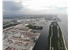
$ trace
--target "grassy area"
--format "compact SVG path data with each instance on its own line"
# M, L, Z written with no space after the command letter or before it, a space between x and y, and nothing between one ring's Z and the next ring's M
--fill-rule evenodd
M30 25L25 26L28 27L31 29L42 30L44 28L41 26L35 26L28 24Z
M62 35L63 37L60 27L59 29L60 33L59 31L60 36L59 39L60 44L60 48L61 50L65 50L65 47L63 39Z
M58 33L57 28L57 26L55 25L53 25L53 31L52 42L51 40L52 44L52 47L54 47L54 50L58 50L58 36L57 31Z

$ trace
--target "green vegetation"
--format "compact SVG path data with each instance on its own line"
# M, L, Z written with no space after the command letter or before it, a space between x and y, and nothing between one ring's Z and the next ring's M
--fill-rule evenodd
M14 26L20 23L12 23L14 24L11 23L9 24L3 25L3 29L8 28L6 27Z
M52 43L52 47L54 47L54 50L58 50L58 36L57 31L58 33L57 28L57 26L55 25L53 25L53 34L51 42Z
M7 23L3 23L3 25L10 24L9 22L5 22Z
M49 26L49 35L48 35L48 46L47 46L47 50L51 50L54 49L54 50L59 50L60 49L60 50L66 50L64 43L63 36L61 30L58 24L56 22L52 22L51 25ZM59 43L60 45L58 45ZM59 34L59 36L58 35ZM58 42L60 42L58 43ZM58 26L58 27L57 27ZM59 27L59 28L58 27Z
M62 35L63 37L60 27L59 29L60 33L59 31L60 38L59 36L60 48L61 50L65 50L65 47L63 39Z
M41 26L35 26L28 24L30 25L25 26L28 27L31 29L42 30L44 28Z

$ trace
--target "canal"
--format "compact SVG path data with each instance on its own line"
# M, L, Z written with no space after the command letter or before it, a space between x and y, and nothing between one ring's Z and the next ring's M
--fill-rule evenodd
M47 48L48 39L49 29L49 24L50 26L51 22L46 22L46 23L43 28L42 30L38 30L36 31L41 33L41 34L34 48L32 49L35 50L46 50Z

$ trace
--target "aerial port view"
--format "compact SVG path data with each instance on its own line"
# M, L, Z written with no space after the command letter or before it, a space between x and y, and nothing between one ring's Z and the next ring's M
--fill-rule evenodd
M61 22L61 20L57 17L58 18L53 17L47 18L35 18L31 17L31 19L29 18L24 18L26 19L21 18L15 19L4 19L3 24L3 43L4 41L3 46L3 50L30 50L37 49L33 47L37 47L35 46L40 44L37 42L40 42L39 38L40 40L39 36L40 38L44 32L43 33L41 32L44 28L45 25L49 22L48 28L50 29L48 30L48 32L49 30L47 39L48 41L46 47L47 50L67 50L65 40L64 38L61 30L60 27L57 22ZM44 42L44 39L43 40Z
M2 50L68 50L68 23L67 8L67 4L66 0L4 0L2 1L3 5L3 17L2 24L3 22L2 26L3 24L2 31L2 37L3 35L2 40L3 44L1 45L3 45Z
M3 30L3 34L4 34L3 41L5 43L3 45L4 45L3 47L5 47L3 48L4 50L12 50L13 49L13 50L32 50L34 46L37 41L41 33L39 33L35 31L34 32L31 32L32 31L32 29L36 28L35 29L41 29L42 26L39 26L40 24L39 24L40 22L38 22L36 21L37 19L35 20L34 19L32 20L32 19L29 19L29 20L28 19L25 19L25 20L10 21L10 24L8 22L7 20L5 20L5 24L4 24L4 27L5 29ZM31 29L29 28L29 25L32 25L34 20L35 21L34 23L35 23L33 26L35 25L35 26L38 26ZM16 26L15 23L21 23L16 25ZM37 22L36 24L35 22ZM6 28L7 26L8 28ZM14 25L12 26L12 25ZM7 22L7 23L6 23ZM25 23L24 22L25 22ZM7 23L8 23L8 24ZM12 24L13 23L13 24ZM10 25L11 25L11 26Z

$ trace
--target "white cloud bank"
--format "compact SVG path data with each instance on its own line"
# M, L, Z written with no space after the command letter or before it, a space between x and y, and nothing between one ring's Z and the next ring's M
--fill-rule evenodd
M67 12L67 0L10 0L15 2L23 5L23 9L22 7L18 12L20 12L22 14L66 14ZM13 7L12 6L12 8L13 8Z
M66 0L23 0L22 3L23 6L29 9L38 11L39 10L51 9L55 9L63 7L67 7L67 5Z

